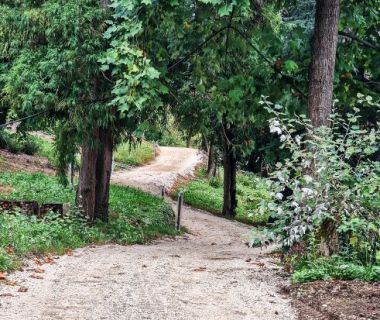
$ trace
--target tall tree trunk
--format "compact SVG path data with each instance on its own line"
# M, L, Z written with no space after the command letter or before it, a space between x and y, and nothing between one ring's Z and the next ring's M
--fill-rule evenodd
M98 153L97 146L89 142L82 147L81 161L81 165L79 175L79 179L76 202L83 214L89 222L93 222L95 219L95 210L96 188L97 179L96 178L96 170ZM94 130L92 138L93 140L97 140L99 135L99 130Z
M236 214L237 201L236 190L236 183L237 163L235 154L233 149L230 143L232 136L230 132L227 129L224 135L223 133L223 156L224 178L224 197L223 210L222 215L229 217L234 217Z
M80 170L77 194L77 204L89 222L93 222L97 218L104 220L108 220L109 196L110 181L112 168L113 134L111 129L99 127L94 130L93 134L82 148L81 166ZM99 86L102 76L98 76L100 77L93 80L93 90L92 94L94 99L99 99ZM104 10L108 10L109 6L109 0L100 0L99 4Z
M340 7L339 0L317 0L316 14L315 19L315 26L312 49L313 49L310 70L309 97L308 109L311 122L314 127L327 126L330 124L329 118L332 109L333 89L333 84L335 68L338 33L339 13ZM321 224L320 237L320 252L322 255L329 256L335 253L339 250L339 246L336 222L331 219L327 219Z
M113 135L111 129L107 129L101 128L99 131L99 137L100 145L98 150L96 168L96 182L95 215L95 219L100 219L104 221L108 221L109 205L109 195L110 181L112 170L113 141Z
M215 177L216 177L217 171L217 150L213 143L211 142L209 147L208 162L207 174L208 178Z
M313 38L312 51L312 60L310 68L309 97L308 108L309 114L312 124L316 127L329 125L329 117L331 113L333 92L333 83L335 68L338 33L339 12L340 8L339 4L339 0L317 0L316 14L315 19L315 28Z

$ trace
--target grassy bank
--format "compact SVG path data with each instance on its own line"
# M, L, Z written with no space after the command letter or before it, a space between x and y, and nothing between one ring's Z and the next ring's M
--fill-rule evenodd
M240 172L237 176L237 191L238 203L236 220L246 223L258 225L267 223L268 218L268 214L259 213L261 200L270 199L270 195L264 180L252 174ZM207 179L206 174L204 169L200 169L197 174L197 178L186 183L178 187L172 195L176 197L179 191L185 191L185 203L193 207L204 210L217 215L221 215L223 207L223 171L220 178Z
M113 242L124 244L142 243L163 235L174 235L172 209L162 199L131 188L116 186L112 186L110 193L110 203L111 215L109 223L99 222L94 226L90 227L80 218L74 209L67 217L61 218L49 216L42 220L15 214L0 213L0 271L11 270L18 267L22 257L33 254L62 253L70 249L81 247L91 243L100 243ZM49 177L43 174L9 173L2 172L0 176L0 199L34 200L43 203L74 203L74 193L62 187L54 177ZM1 194L1 190L7 190L6 194Z
M127 143L122 143L124 144L119 145L114 154L115 161L128 165L135 166L139 166L147 163L154 159L155 155L154 154L154 149L153 144L149 142L144 141L135 147L131 146Z

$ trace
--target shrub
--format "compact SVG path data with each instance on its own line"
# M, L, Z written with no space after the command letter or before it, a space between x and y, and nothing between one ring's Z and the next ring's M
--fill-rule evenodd
M305 240L306 246L306 254L312 260L316 258L323 242L324 232L323 227L327 220L334 226L329 232L336 235L339 246L339 254L364 265L376 264L376 256L380 249L380 228L379 203L380 186L379 182L380 170L380 163L372 159L380 145L380 132L373 128L363 128L358 125L360 118L360 110L356 108L344 118L336 114L331 117L331 127L313 128L305 118L288 119L278 106L272 108L270 103L263 101L274 116L270 123L271 132L279 134L283 147L290 151L291 157L276 165L277 169L272 175L273 200L266 204L277 220L275 232L280 236L285 246L289 248ZM288 186L294 193L284 201L282 191ZM373 104L372 108L379 108L379 105Z

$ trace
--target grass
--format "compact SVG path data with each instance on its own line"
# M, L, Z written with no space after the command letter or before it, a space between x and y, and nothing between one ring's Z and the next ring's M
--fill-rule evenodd
M52 142L37 136L31 136L31 138L37 146L37 151L36 153L38 156L47 158L50 164L54 167L57 165L57 158L54 144Z
M175 234L172 209L161 198L152 196L141 191L125 187L112 186L110 192L110 219L108 223L98 221L94 226L90 227L81 219L75 209L63 218L48 215L44 220L39 220L34 217L26 217L19 214L0 213L0 271L12 270L18 267L22 257L35 254L60 253L92 243L100 243L113 242L123 244L143 243L160 236L167 235L171 236ZM0 195L1 199L34 200L42 203L74 203L74 193L60 185L55 177L50 177L43 174L11 173L1 172L0 177L0 185L12 186L15 190L7 195Z
M148 142L144 141L135 147L131 146L127 143L121 144L114 153L114 157L115 161L128 165L133 166L139 166L149 162L155 158L153 143Z
M295 270L291 277L293 283L300 283L321 280L352 280L375 281L380 281L380 266L372 265L365 266L351 261L346 261L342 258L338 256L327 258L323 257L310 261L306 261L296 266Z
M269 215L260 213L260 203L266 199L271 199L264 180L252 174L240 172L237 176L237 193L238 201L237 214L235 219L242 222L255 225L262 225L267 223ZM179 191L185 191L184 199L185 203L196 208L204 210L217 215L221 215L223 207L223 187L222 178L213 178L209 180L206 178L205 169L198 170L197 179L189 181L186 184L181 186L174 192L173 196L177 196Z

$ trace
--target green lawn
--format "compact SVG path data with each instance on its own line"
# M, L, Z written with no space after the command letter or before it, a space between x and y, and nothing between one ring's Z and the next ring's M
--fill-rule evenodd
M253 224L266 224L269 214L260 212L260 203L264 200L270 200L270 195L264 180L252 174L239 172L237 178L237 185L238 205L236 219L242 222ZM206 177L203 168L197 173L197 179L192 180L181 186L172 194L176 197L179 191L185 191L185 203L189 205L209 212L217 215L221 215L223 207L223 190L222 177L219 179L213 178L209 181Z
M62 253L69 249L81 247L91 243L97 243L114 242L123 244L142 243L163 235L175 235L173 216L173 212L169 205L160 198L152 196L141 191L125 187L111 186L110 201L111 215L109 223L99 222L91 228L80 218L75 210L65 218L49 217L42 220L12 214L0 213L0 271L11 270L17 267L22 257L31 254ZM15 190L9 195L0 195L0 199L34 200L43 203L74 203L74 193L60 185L55 177L50 177L43 174L11 173L0 172L0 186L12 186Z

